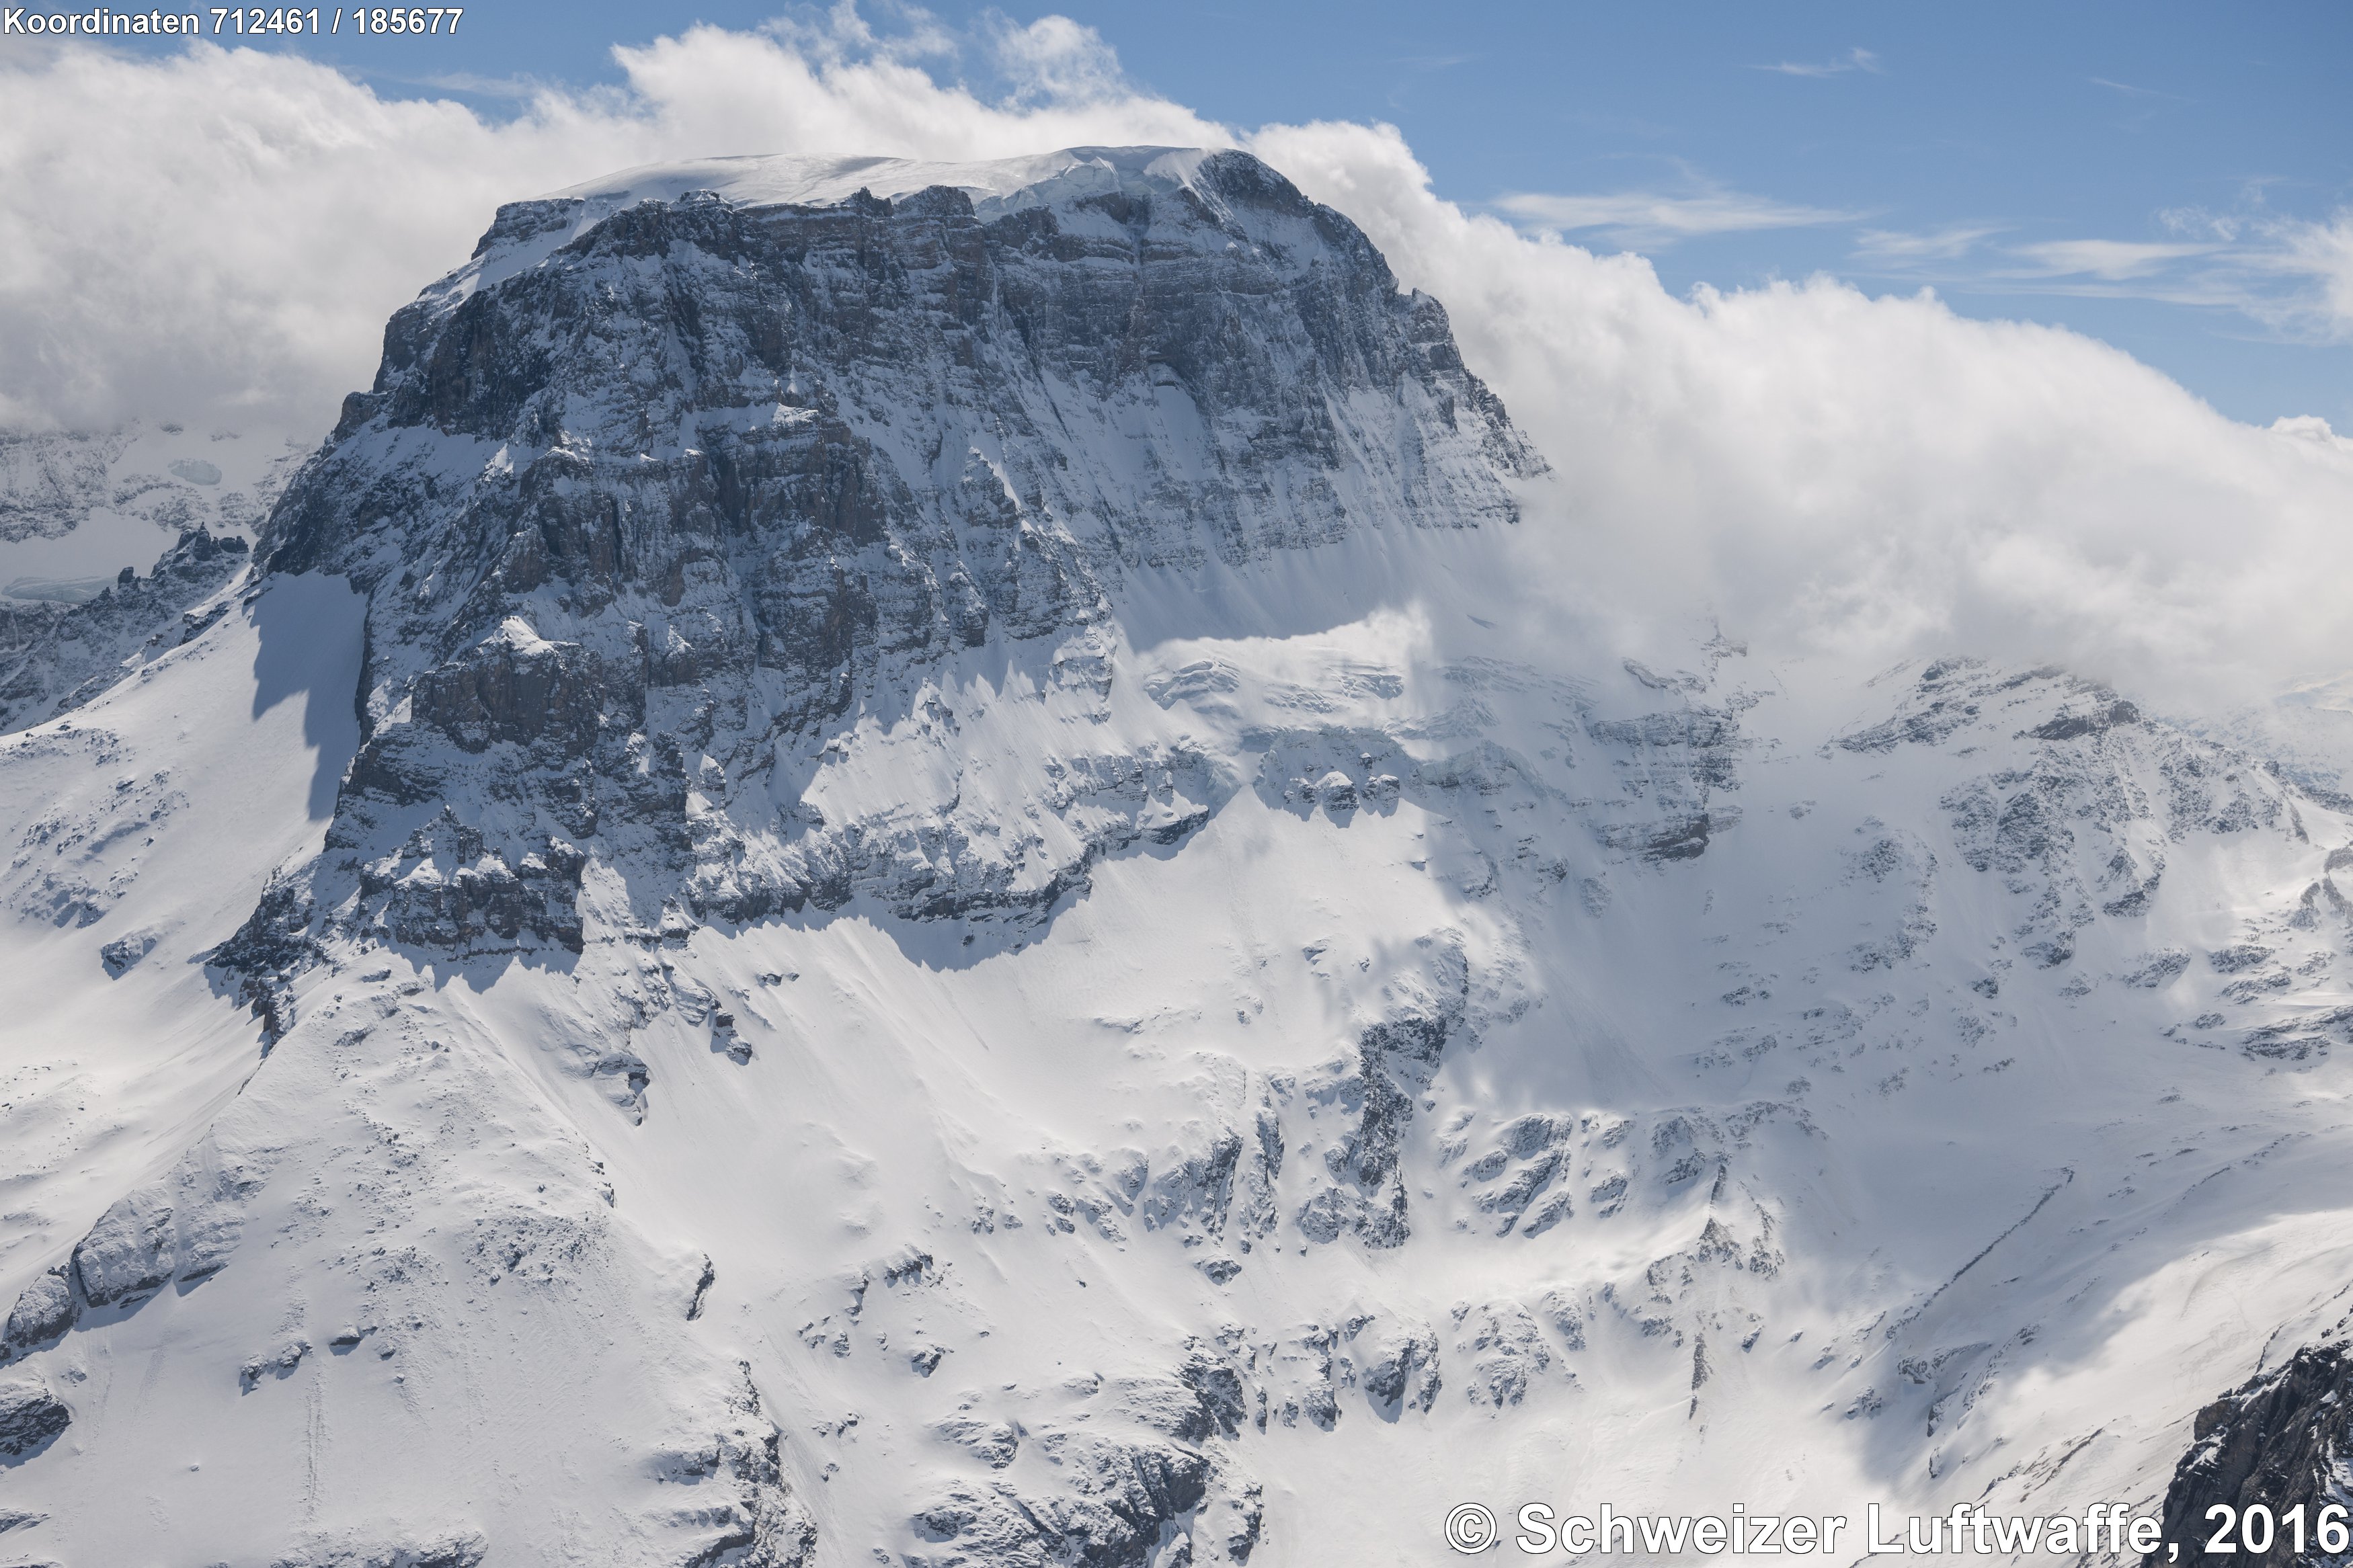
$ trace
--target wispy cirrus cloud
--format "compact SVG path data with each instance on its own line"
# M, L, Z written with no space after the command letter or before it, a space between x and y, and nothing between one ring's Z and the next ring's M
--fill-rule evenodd
M2184 238L2170 242L2127 242L2092 238L2020 246L2012 253L2031 265L1999 274L2021 280L2048 279L2054 291L2105 293L2229 310L2255 321L2282 335L2311 342L2353 342L2353 208L2345 208L2324 219L2288 218L2264 209L2259 186L2241 212L2216 214L2201 208L2170 209L2158 215L2163 226Z
M523 76L491 77L470 71L452 71L416 77L397 76L385 73L368 73L366 79L403 86L422 87L477 98L527 103L550 90L550 83Z
M1887 275L1975 292L2141 300L2238 313L2284 338L2317 342L2353 342L2353 207L2319 220L2287 218L2263 209L2258 187L2240 212L2216 213L2195 207L2167 209L2157 216L2173 240L2123 240L2094 237L1993 245L2010 226L1971 223L1926 231L1865 230L1857 236L1854 258Z
M2092 84L2134 98L2164 100L2175 102L2188 102L2191 100L2179 94L2123 82L2102 77L2087 78Z
M1709 189L1688 194L1635 191L1599 194L1512 193L1498 199L1493 205L1525 227L1564 235L1594 235L1627 247L1661 247L1683 239L1714 235L1825 226L1855 221L1862 214L1785 202L1734 191Z
M1927 231L1863 230L1857 235L1855 254L1861 259L1886 264L1904 265L1958 259L1995 235L2005 232L2005 226L1982 224L1958 224Z
M1850 73L1884 74L1884 69L1874 51L1854 47L1846 55L1823 62L1784 61L1776 63L1753 65L1747 68L1800 78L1823 78Z
M2275 248L2250 258L2257 268L2295 280L2302 288L2305 316L2320 324L2334 341L2353 341L2353 208L2341 209L2327 222L2289 223L2270 230Z
M2092 238L2032 243L2011 247L2010 253L2031 264L2031 270L2008 274L2013 276L2087 276L2105 281L2119 282L2153 277L2182 260L2216 255L2226 247L2210 243L2146 243Z

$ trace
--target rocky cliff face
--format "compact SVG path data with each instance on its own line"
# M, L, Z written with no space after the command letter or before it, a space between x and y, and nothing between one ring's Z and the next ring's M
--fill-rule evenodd
M1539 467L1489 392L1462 365L1436 300L1404 293L1360 232L1249 156L1089 151L1013 205L949 184L814 204L687 190L668 200L568 197L505 207L470 265L394 318L375 389L349 399L332 439L291 486L261 545L269 570L342 573L370 596L364 747L339 805L330 867L247 946L261 965L283 968L315 921L402 942L579 945L579 874L588 847L624 878L639 923L748 920L866 901L904 919L968 917L1034 924L1108 851L1182 833L1229 784L1182 744L1033 757L1032 817L1013 833L954 793L828 813L807 786L860 723L924 723L951 670L997 667L1039 703L1100 704L1112 679L1113 597L1139 571L1168 580L1181 635L1184 596L1270 556L1403 531L1508 526L1516 510L1504 480Z
M2316 1532L2321 1508L2332 1504L2346 1508L2349 1426L2353 1428L2353 1370L2348 1367L2344 1343L2302 1346L2285 1363L2265 1372L2199 1410L2191 1427L2192 1447L2181 1458L2164 1500L2165 1540L2179 1544L2182 1553L2227 1552L2261 1568L2286 1568L2341 1561L2345 1553L2321 1552ZM2245 1543L2239 1520L2251 1504L2267 1508L2275 1521L2300 1508L2307 1532L2301 1551L2289 1526L2274 1525L2270 1548L2257 1552ZM2168 1559L2160 1550L2145 1559L2151 1566ZM2217 1506L2228 1507L2228 1514L2209 1514Z

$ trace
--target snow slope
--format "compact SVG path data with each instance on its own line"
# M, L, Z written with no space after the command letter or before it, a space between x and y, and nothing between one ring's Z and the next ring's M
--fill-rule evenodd
M1398 292L1361 234L1250 158L1141 149L961 170L762 160L644 172L504 211L474 261L394 320L384 370L280 503L227 613L79 710L0 740L8 837L7 1202L0 1239L12 1408L70 1420L0 1464L9 1551L73 1563L1317 1563L1438 1561L1454 1502L1816 1513L2159 1503L2201 1405L2342 1325L2349 802L2147 714L2163 697L1956 658L1866 678L1717 637L1665 671L1596 654L1573 627L1526 625L1519 531L1543 526L1544 469L1454 352L1437 303Z

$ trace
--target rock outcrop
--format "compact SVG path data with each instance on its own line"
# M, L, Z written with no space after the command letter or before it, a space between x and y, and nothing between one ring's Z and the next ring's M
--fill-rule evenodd
M2343 1554L2317 1551L2317 1534L2308 1534L2302 1552L2284 1526L2274 1530L2270 1550L2254 1552L2243 1543L2238 1521L2252 1504L2267 1507L2275 1521L2300 1507L2308 1530L2316 1531L2322 1505L2346 1503L2345 1468L2353 1458L2353 1362L2344 1342L2301 1347L2285 1363L2256 1376L2198 1411L2192 1427L2192 1446L2176 1468L2163 1508L2164 1541L2179 1546L2181 1557L2205 1556L2217 1534L2248 1568L2311 1568L2342 1560ZM2143 1560L2151 1568L2168 1560L2162 1546ZM2216 1505L2227 1505L2230 1514L2209 1517Z
M39 616L18 612L0 626L18 646L0 648L0 733L19 730L76 710L127 676L139 666L194 638L227 611L228 600L221 592L249 562L248 546L236 535L216 536L200 526L183 533L143 578L126 567L115 585L85 603Z
M18 1458L38 1451L71 1424L71 1413L39 1379L16 1378L0 1382L0 1457Z

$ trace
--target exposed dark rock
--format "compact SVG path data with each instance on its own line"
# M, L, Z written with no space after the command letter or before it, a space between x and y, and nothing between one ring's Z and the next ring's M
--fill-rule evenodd
M92 1306L107 1306L155 1291L171 1279L177 1264L173 1225L173 1208L158 1191L144 1191L129 1195L111 1206L72 1252L72 1269L84 1299Z
M2116 725L2138 722L2140 717L2137 706L2127 701L2118 700L2103 709L2098 709L2087 713L2077 712L2063 714L2027 731L2035 739L2046 741L2068 740L2101 732Z
M1459 1309L1455 1320L1461 1337L1456 1347L1462 1372L1464 1394L1472 1403L1497 1407L1522 1403L1537 1378L1551 1366L1552 1353L1535 1319L1518 1303L1504 1301Z
M52 1395L46 1384L36 1379L16 1379L0 1383L0 1457L17 1458L36 1452L71 1425L71 1412Z
M2252 1058L2300 1061L2327 1054L2331 1044L2353 1044L2353 1005L2340 1005L2326 1010L2290 1016L2249 1031L2242 1042L2241 1050ZM2209 1015L2216 1024L2222 1022L2219 1015Z
M995 1469L1008 1468L1018 1452L1019 1439L1016 1429L1008 1423L985 1420L959 1414L936 1422L934 1428L944 1439L961 1447Z
M293 1375L312 1349L309 1341L298 1337L289 1339L274 1348L248 1359L239 1369L239 1384L242 1391L251 1393L266 1376L282 1381Z
M480 752L498 741L527 746L544 742L562 758L586 755L596 740L610 684L600 660L576 645L542 641L521 619L510 616L498 632L454 659L420 675L412 691L415 718L437 727L464 752Z
M73 606L69 602L55 600L25 600L0 598L0 670L14 670L26 655L45 639L56 624L71 613Z
M1124 573L1255 560L1374 529L1504 525L1517 514L1503 478L1542 468L1457 353L1438 303L1404 291L1360 231L1244 153L1208 154L1182 179L1142 173L1157 154L1112 151L1116 189L1007 209L946 188L817 206L739 204L702 195L608 210L569 198L503 207L473 265L392 319L378 374L273 510L260 546L269 570L342 572L368 599L361 751L343 785L316 885L220 951L222 963L268 976L304 963L311 921L435 949L578 944L577 867L555 864L556 841L619 870L644 922L821 918L863 899L902 919L1040 921L1085 887L1094 861L1138 844L1177 847L1234 787L1186 752L1050 759L1045 830L1015 832L954 804L870 822L828 822L804 792L856 720L955 724L942 700L917 699L928 672L976 647L999 647L1009 684L1043 700L1102 703L1117 675L1099 625ZM463 479L400 457L418 437L475 440L491 461ZM430 875L402 853L417 833L436 825ZM567 242L520 269L505 258L560 231ZM446 826L475 839L444 861Z
M1981 660L1947 658L1935 661L1924 670L1912 700L1891 719L1837 738L1836 744L1852 752L1888 752L1902 743L1936 745L1980 717L1981 706L1967 688L1966 678L1983 668Z
M2230 1506L2234 1520L2251 1505L2263 1504L2277 1519L2301 1505L2307 1521L2316 1521L2322 1504L2342 1501L2341 1468L2353 1455L2353 1362L2341 1343L2302 1347L2286 1363L2254 1377L2199 1411L2192 1426L2192 1446L2178 1464L2163 1504L2164 1542L2178 1547L2182 1561L2204 1560L2210 1536L2222 1522L2206 1516L2217 1504ZM2235 1529L2230 1540L2240 1550L2229 1559L2250 1568L2311 1568L2337 1559L2313 1550L2298 1554L2288 1531L2281 1529L2266 1552L2250 1552ZM2162 1546L2143 1560L2151 1568L2168 1561Z
M211 952L210 963L233 978L233 987L263 1024L265 1050L292 1026L291 1003L285 982L289 976L311 962L322 950L310 931L315 906L306 878L274 872L253 912L232 936Z
M1639 848L1643 858L1656 862L1696 858L1705 852L1714 825L1709 816L1704 815L1667 824L1655 829L1645 829L1631 841ZM1612 847L1628 847L1622 841Z
M2036 965L2056 969L2073 961L2079 931L2099 917L2138 919L2153 910L2173 846L2199 834L2232 833L2296 822L2291 790L2250 759L2227 747L2145 718L2105 687L2048 668L2005 674L1971 663L1945 677L1940 700L1967 702L1978 714L1936 738L1956 758L1999 748L2010 763L1966 780L1943 795L1955 845L1965 866L2000 879L2019 916L2010 939ZM2122 978L2135 985L2162 986L2179 974L2179 967L2154 953ZM2259 943L2215 954L2217 969L2254 968L2269 954Z
M0 648L0 733L21 729L78 709L126 677L125 662L158 656L202 633L228 605L220 600L203 612L193 607L212 596L248 563L248 548L240 537L216 537L200 527L185 532L160 557L151 575L142 579L127 569L116 585L61 614L34 616L12 616L0 631L26 639L14 652Z
M686 1556L674 1560L686 1568L804 1568L812 1559L818 1539L816 1525L786 1480L781 1467L781 1436L765 1415L747 1370L738 1389L728 1397L729 1425L705 1443L667 1452L659 1462L667 1480L704 1490L694 1510L673 1516L672 1521L697 1529L702 1539Z
M1363 1387L1375 1404L1395 1413L1409 1407L1426 1412L1431 1408L1443 1384L1439 1363L1440 1346L1435 1333L1420 1326L1398 1326L1386 1331L1369 1343L1360 1341L1360 1353L1366 1357L1362 1376Z
M2127 984L2144 988L2157 988L2168 984L2183 973L2189 966L2189 954L2180 949L2168 949L2144 955L2132 969L2119 977Z
M1603 820L1595 830L1604 845L1655 864L1694 860L1704 856L1714 836L1738 822L1739 809L1716 798L1739 787L1737 759L1746 746L1734 710L1696 705L1620 720L1591 720L1586 725L1588 735L1607 749L1630 809L1641 813L1634 820Z
M1193 1392L1207 1420L1198 1430L1198 1436L1206 1437L1214 1430L1229 1438L1238 1436L1248 1414L1240 1375L1230 1365L1198 1352L1181 1368L1180 1376L1186 1386Z
M478 1568L489 1557L489 1543L483 1536L471 1531L459 1531L402 1541L356 1543L343 1541L317 1541L274 1559L270 1568Z
M1071 1568L1145 1568L1208 1495L1213 1468L1202 1454L1175 1443L1125 1440L1092 1433L1052 1432L1037 1440L1056 1463L1070 1489L1050 1494L1018 1493L1002 1485L987 1489L958 1483L911 1520L916 1536L935 1549L909 1554L908 1562L928 1568L1010 1568L1022 1564L1064 1564Z
M1297 1218L1302 1230L1311 1240L1326 1243L1353 1231L1369 1246L1386 1248L1402 1245L1410 1234L1408 1194L1398 1170L1400 1146L1417 1100L1435 1077L1452 1026L1445 1016L1410 1016L1368 1026L1359 1037L1356 1067L1327 1091L1356 1121L1327 1146L1323 1161L1335 1183L1311 1197Z
M159 939L153 931L141 931L128 933L106 943L100 949L100 962L111 976L118 977L134 966L154 948Z
M79 1310L66 1265L58 1265L38 1277L21 1292L6 1320L5 1331L0 1331L0 1362L55 1341L71 1327Z
M467 949L491 941L512 945L527 935L577 952L583 944L577 901L587 857L561 837L548 837L511 866L448 807L440 816L414 831L394 853L360 869L361 896L381 900L381 928L396 941L427 948Z

